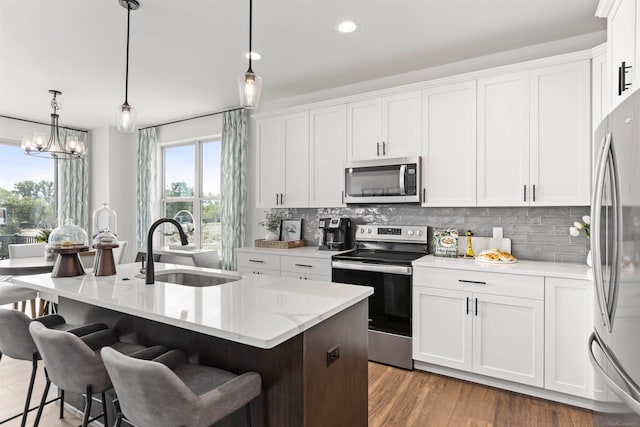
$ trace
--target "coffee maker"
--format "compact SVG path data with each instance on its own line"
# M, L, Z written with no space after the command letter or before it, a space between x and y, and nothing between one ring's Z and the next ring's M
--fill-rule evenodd
M321 231L321 238L319 248L321 250L333 250L335 251L351 249L351 220L348 218L320 218L319 223L319 228Z

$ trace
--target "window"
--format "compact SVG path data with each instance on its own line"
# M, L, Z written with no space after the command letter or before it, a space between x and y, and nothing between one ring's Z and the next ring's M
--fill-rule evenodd
M55 162L50 159L26 156L18 143L0 141L0 236L15 235L32 236L34 241L42 229L51 229L57 226L56 203L56 178ZM0 259L8 257L8 250L7 245L14 242L0 238Z
M190 244L194 244L198 248L216 249L219 253L221 246L220 211L220 165L221 143L220 138L211 138L174 145L162 146L162 208L164 216L176 219L187 234ZM179 245L179 237L173 225L165 224L163 232L165 245Z

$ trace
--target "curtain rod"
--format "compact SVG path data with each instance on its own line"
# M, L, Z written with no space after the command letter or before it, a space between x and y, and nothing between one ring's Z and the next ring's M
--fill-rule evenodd
M158 127L173 124L191 120L211 116L221 114L227 112L239 110L244 109L241 107L235 107L237 108L232 108L204 114L199 115L185 118L163 123L147 126L139 129L139 131L155 127Z
M0 115L0 117L15 120L26 122L43 125L47 126L51 126L51 123L46 123L38 121L27 119L20 118L9 116L4 115ZM57 126L60 128L77 131L81 132L88 133L89 131L85 129L81 129L64 126Z

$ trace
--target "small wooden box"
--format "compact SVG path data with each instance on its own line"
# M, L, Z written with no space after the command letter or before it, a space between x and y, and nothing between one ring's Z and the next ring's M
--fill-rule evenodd
M305 239L298 240L286 241L273 241L262 239L256 239L255 242L255 247L268 248L283 249L287 249L301 247L305 246Z

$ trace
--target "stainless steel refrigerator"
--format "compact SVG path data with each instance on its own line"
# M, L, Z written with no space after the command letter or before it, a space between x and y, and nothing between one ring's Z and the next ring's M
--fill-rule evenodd
M640 181L640 90L629 97L605 118L594 134L594 188L591 209L591 243L596 301L594 312L594 331L589 340L588 351L591 362L596 372L608 389L608 401L598 406L594 420L596 425L619 425L640 426Z

